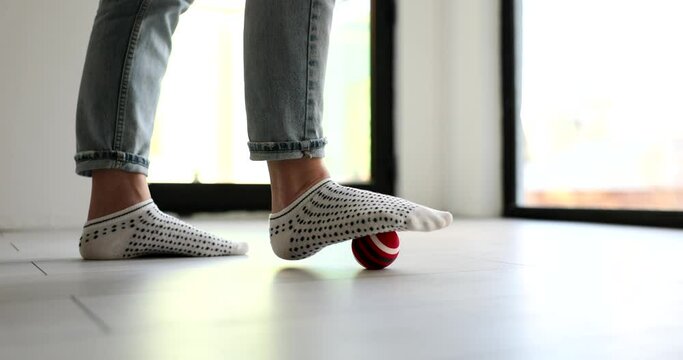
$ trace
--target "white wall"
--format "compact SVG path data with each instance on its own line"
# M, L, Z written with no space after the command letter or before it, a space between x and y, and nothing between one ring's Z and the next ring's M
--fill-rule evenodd
M87 206L89 188L87 181L74 175L72 158L75 150L74 119L76 99L89 33L97 5L97 1L69 0L23 0L3 2L0 14L0 50L0 154L0 229L35 227L58 227L82 224Z
M460 215L489 216L498 214L500 206L500 115L498 73L498 0L398 0L397 77L396 121L399 168L399 195L435 207L449 209ZM0 132L0 210L0 229L69 227L82 225L87 208L89 181L73 174L75 104L90 29L97 5L96 1L68 0L24 0L4 2L0 14L0 32L7 35L0 37Z
M499 72L499 0L432 0L428 1L398 0L397 51L397 137L399 165L399 194L409 199L435 207L448 209L461 216L498 216L501 210L502 192L500 77Z

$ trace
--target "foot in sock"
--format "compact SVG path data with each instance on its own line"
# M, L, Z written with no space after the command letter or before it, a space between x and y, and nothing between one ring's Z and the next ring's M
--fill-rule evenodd
M233 242L219 238L185 223L160 211L151 199L109 215L90 220L84 225L83 231L79 244L80 253L84 259L117 259L156 255L199 256L210 256L243 255L249 250L246 243Z
M452 214L428 208L399 198L342 186L327 178L313 186L284 209L270 216L270 231L271 245L276 255L284 259L293 260L306 258L314 254L326 246L367 235L395 231L432 231L448 226L452 221Z

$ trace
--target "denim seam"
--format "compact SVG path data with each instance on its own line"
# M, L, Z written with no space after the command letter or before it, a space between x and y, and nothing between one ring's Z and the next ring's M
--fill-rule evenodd
M113 149L119 151L122 147L122 140L125 127L125 120L130 80L132 65L140 35L140 31L144 17L149 7L150 0L142 0L138 9L127 47L122 71L121 82L119 91L117 115ZM123 163L124 159L116 159L118 166L119 162Z
M78 163L96 160L109 160L117 162L117 165L122 165L125 163L147 167L149 166L149 161L143 157L134 154L111 150L103 150L99 151L83 151L79 152L74 156L74 160Z
M262 142L248 142L248 147L251 152L262 152L266 153L271 152L282 152L307 151L316 150L324 148L327 143L327 139L323 138L317 139L304 141Z
M309 17L307 42L306 65L306 93L304 114L304 120L303 133L301 137L303 139L307 137L308 124L310 120L311 113L310 109L311 93L310 83L312 75L311 63L311 59L314 55L314 49L312 48L313 36L313 32L315 28L314 23L313 25L314 8L316 0L311 0L309 10Z
M302 151L301 149L297 149L277 150L266 150L252 149L251 152L254 153L261 153L265 154L276 153L298 153ZM312 150L317 150L322 149L322 147L319 147L315 148L310 149Z

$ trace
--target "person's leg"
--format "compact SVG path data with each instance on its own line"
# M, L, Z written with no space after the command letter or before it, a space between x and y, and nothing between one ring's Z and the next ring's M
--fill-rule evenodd
M146 177L144 174L112 169L92 171L90 203L87 220L95 219L112 213L152 198L147 184Z
M270 177L271 191L271 211L274 213L279 212L307 190L319 182L330 177L330 176L323 162L322 158L303 158L299 159L272 161L268 161L268 168Z
M201 231L161 212L151 200L146 179L150 141L161 82L171 50L171 37L180 16L190 5L193 0L102 0L98 9L90 39L78 101L76 124L77 146L76 173L92 177L90 208L79 246L82 256L87 259L115 259L157 254L171 254L195 256L242 254L247 250L245 244L230 242Z
M284 2L273 0L248 0L245 21L245 83L250 155L252 160L267 160L271 180L272 212L270 219L271 244L276 255L285 259L302 259L314 254L325 246L365 235L400 230L430 231L446 226L452 222L452 214L435 210L398 198L342 186L331 181L322 160L326 141L322 134L322 99L327 52L334 0L295 0Z

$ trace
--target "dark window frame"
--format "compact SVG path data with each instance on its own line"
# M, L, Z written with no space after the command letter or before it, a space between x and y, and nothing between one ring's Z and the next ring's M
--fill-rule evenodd
M393 112L394 90L394 50L395 0L373 0L371 7L371 182L361 184L344 184L358 188L393 195L395 190L396 165L394 146ZM248 184L186 184L150 183L150 190L155 201L161 209L184 214L199 212L211 212L237 210L270 210L270 185Z
M518 132L517 125L519 105L516 91L517 87L516 69L517 65L517 52L516 43L517 39L516 24L518 12L517 1L523 0L501 0L501 55L503 114L503 171L504 175L503 188L503 213L505 217L574 221L664 227L683 228L683 212L673 211L634 210L578 209L556 208L522 207L517 204L517 179Z

